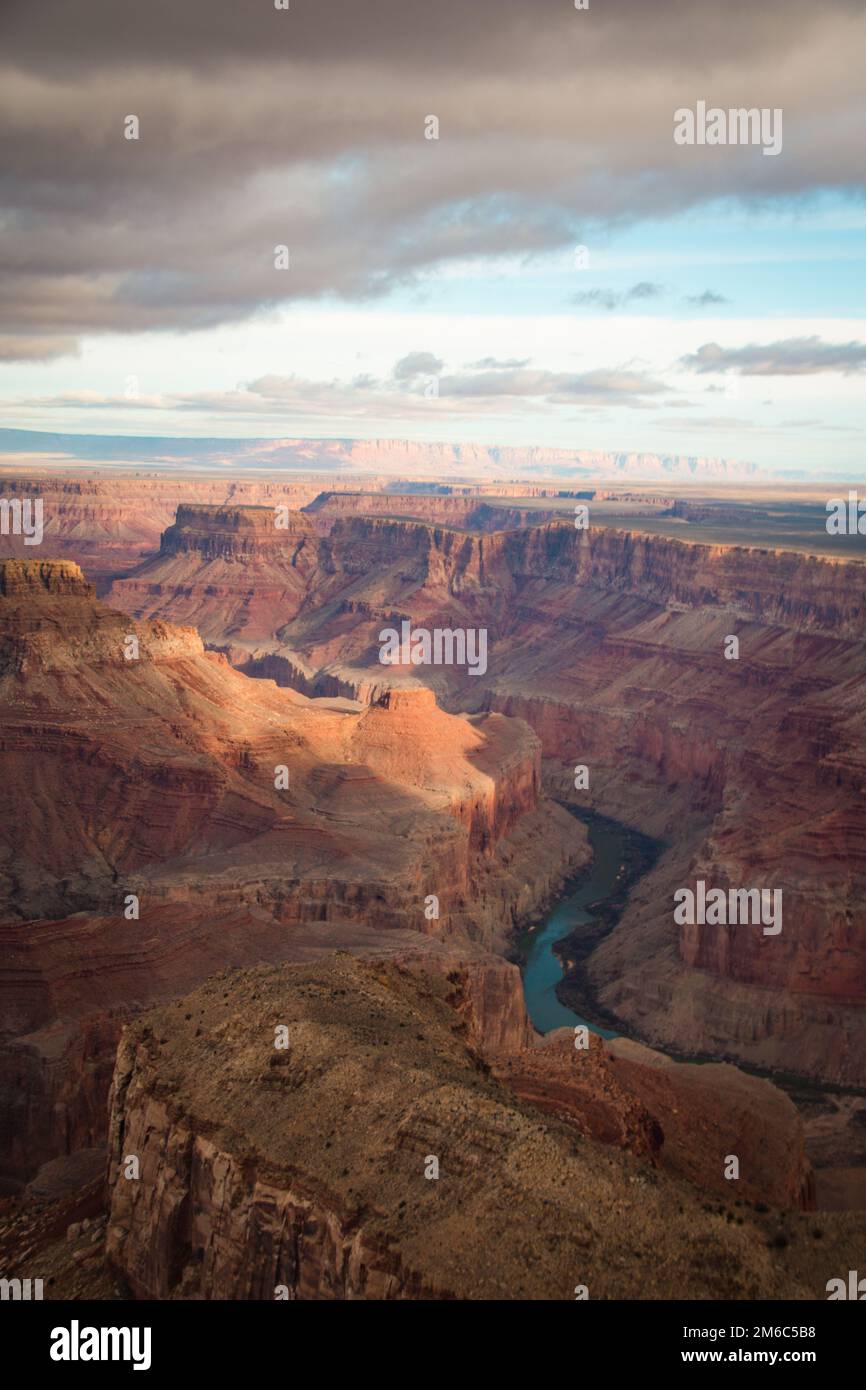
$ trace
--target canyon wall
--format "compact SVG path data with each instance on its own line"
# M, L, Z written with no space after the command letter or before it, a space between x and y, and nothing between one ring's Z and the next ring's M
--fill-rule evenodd
M658 1044L856 1084L866 1084L863 1005L866 974L866 865L863 855L865 566L786 552L694 544L603 528L582 531L564 522L478 535L413 521L357 516L338 518L318 549L291 619L283 608L259 611L259 643L226 635L204 589L210 566L191 556L173 597L169 573L155 601L164 615L184 611L186 590L200 593L207 636L247 671L312 694L379 700L387 681L424 680L445 709L499 712L528 721L541 740L547 786L554 795L601 811L661 838L669 846L613 932L586 964L586 980L621 1022ZM676 927L672 894L702 877L710 886L779 889L786 917L781 934L770 939L752 925ZM456 666L382 666L380 632L407 620L417 627L483 627L488 639L487 670L474 675ZM575 796L574 767L589 768L589 787ZM733 636L740 645L736 659L725 659Z
M749 1108L753 1132L773 1125L773 1157L761 1162L759 1143L752 1146L748 1189L808 1206L808 1176L799 1121L791 1104L766 1084L740 1075L735 1099L721 1087L711 1135L695 1144L700 1125L665 1131L689 1085L701 1089L701 1067L673 1068L668 1099L657 1092L652 1110L639 1095L659 1061L648 1054L617 1059L598 1044L587 1054L529 1046L525 1026L501 1033L502 1016L518 1019L522 1006L519 973L502 961L396 959L386 962L337 955L315 965L222 974L177 1004L139 1019L123 1036L113 1082L108 1173L111 1203L107 1242L109 1259L139 1297L211 1299L573 1298L576 1279L588 1286L591 1297L818 1296L823 1262L841 1258L835 1229L805 1278L769 1247L756 1216L707 1203L675 1167L723 1168L723 1149L736 1138ZM530 1071L536 1081L545 1115L525 1099ZM286 1048L274 1047L278 1027L285 1028ZM767 1100L775 1096L771 1120L762 1118ZM848 1239L864 1225L856 1215ZM545 1089L545 1063L555 1063ZM698 1242L702 1260L688 1259Z
M438 708L433 693L420 685L383 693L378 704L312 700L236 673L222 656L206 652L196 630L124 616L96 600L78 568L67 561L0 562L0 698L5 810L0 827L0 932L5 956L0 981L0 1025L4 1034L0 1115L7 1171L23 1178L58 1151L99 1141L98 1096L105 1098L106 1060L130 1011L196 983L220 965L388 943L390 939L460 936L503 946L518 919L533 911L587 850L570 817L541 795L540 743L526 724L492 713L462 718ZM69 1112L76 1085L83 1095L79 1114Z
M0 499L42 501L44 534L42 547L51 557L67 559L82 565L89 579L103 588L112 576L125 571L159 550L161 534L175 522L177 508L185 503L220 506L287 506L298 510L315 499L326 485L336 492L345 485L341 480L315 479L302 475L290 476L283 482L255 478L180 476L173 472L136 474L117 470L110 476L97 477L41 470L25 476L0 468ZM34 550L21 535L0 534L0 558L32 559ZM364 485L373 488L384 485L384 480L368 479Z
M803 630L825 631L835 637L862 637L866 632L866 566L785 552L728 546L708 546L608 528L581 530L566 522L554 522L508 534L467 536L441 528L375 519L337 521L325 546L327 556L348 573L375 572L383 551L423 564L429 583L444 583L455 597L488 589L491 604L499 598L502 607L532 581L562 583L631 595L664 608L720 609L731 615Z

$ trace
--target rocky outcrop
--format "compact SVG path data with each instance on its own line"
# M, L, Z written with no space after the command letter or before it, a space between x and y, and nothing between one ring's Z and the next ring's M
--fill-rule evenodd
M136 614L153 618L171 614L173 620L195 625L206 640L248 659L250 645L274 639L276 630L301 610L311 576L318 569L317 538L313 525L302 512L283 507L225 507L185 504L178 507L176 522L163 533L158 556L143 562L122 579L114 581L108 593L109 600Z
M0 595L10 598L42 597L47 594L59 597L91 598L96 597L94 587L86 581L78 565L70 561L52 560L41 561L29 560L9 560L0 564Z
M165 531L161 539L160 553L167 556L191 553L210 559L217 557L241 560L247 557L271 553L279 555L289 565L296 564L299 551L305 542L313 542L313 562L315 562L315 529L306 515L297 510L250 506L244 507L209 506L201 504L183 504L178 507L175 523Z
M124 1035L114 1075L110 1129L108 1258L139 1297L192 1299L573 1298L577 1282L587 1286L590 1297L823 1297L824 1273L865 1223L855 1215L847 1231L831 1229L802 1268L786 1249L771 1249L758 1215L707 1202L693 1186L656 1161L666 1136L628 1092L644 1063L634 1056L617 1094L623 1060L571 1052L570 1067L593 1066L593 1076L540 1111L517 1095L552 1057L551 1049L507 1053L494 1043L521 1048L520 1034L491 1039L483 1022L486 999L499 1014L508 986L519 999L518 973L503 962L459 963L444 972L406 958L388 963L337 956L315 965L219 976L179 1003L138 1020ZM619 1132L607 1146L593 1138L594 1117L604 1109L619 1116ZM742 1077L741 1096L757 1098L761 1084ZM514 1088L495 1077L507 1071L513 1057ZM763 1133L761 1111L755 1108L752 1126ZM788 1142L797 1150L796 1133L788 1118ZM794 1151L782 1165L790 1172L798 1160ZM785 1123L784 1100L773 1117ZM670 1144L679 1152L685 1129Z
M158 551L162 533L173 524L179 504L195 502L216 507L262 505L273 508L279 505L299 510L319 494L326 482L296 475L285 482L257 479L229 481L192 475L184 477L175 470L145 475L117 470L108 478L46 470L23 476L0 469L0 498L42 500L45 533L42 545L52 555L81 564L88 578L103 592L111 577L126 571ZM33 548L25 544L24 536L0 535L0 558L33 559ZM327 484L336 491L343 485L338 479ZM376 486L376 479L369 479L366 486Z
M6 1043L0 1074L6 1169L20 1179L60 1151L99 1142L109 1061L121 1022L141 1006L193 986L221 964L301 958L312 952L429 938L468 937L502 946L520 915L531 912L587 850L570 817L540 794L540 744L528 726L496 714L461 717L443 711L423 686L385 695L377 705L312 700L239 674L221 657L206 652L195 630L130 619L95 600L75 566L0 562L0 702L6 805L0 830L0 1024Z
M779 1088L728 1065L685 1065L637 1043L621 1038L606 1042L591 1034L587 1049L576 1052L573 1033L562 1028L546 1036L542 1045L495 1062L494 1070L516 1093L539 1108L577 1123L583 1132L646 1157L653 1164L709 1190L787 1208L812 1209L815 1205L815 1179L806 1157L804 1124L791 1100Z

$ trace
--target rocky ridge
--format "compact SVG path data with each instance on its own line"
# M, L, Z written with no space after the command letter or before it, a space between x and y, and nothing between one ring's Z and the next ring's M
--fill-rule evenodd
M497 976L496 1017L510 977L516 1022L521 990L516 970L503 962L363 960L337 955L315 965L221 975L175 1005L140 1019L123 1035L112 1088L108 1259L141 1298L574 1298L578 1282L593 1297L821 1297L825 1276L859 1237L860 1217L847 1230L831 1217L832 1238L817 1246L794 1217L792 1248L775 1250L742 1200L713 1207L668 1166L703 1161L711 1149L717 1170L747 1107L753 1121L773 1088L739 1075L737 1104L721 1089L706 1152L689 1156L684 1130L674 1139L664 1131L671 1114L657 1093L649 1107L640 1093L655 1065L647 1056L616 1057L597 1044L587 1053L559 1054L544 1097L545 1118L526 1099L530 1071L539 1086L554 1049L528 1047L525 1028L485 1037L485 998ZM794 1107L777 1098L775 1157L762 1164L757 1143L750 1154L764 1182L777 1187L783 1171L796 1189L805 1175ZM700 1068L672 1068L670 1087L701 1087ZM603 1113L616 1128L601 1145L595 1132ZM139 1179L126 1178L131 1158L139 1158ZM288 1046L275 1047L280 1027Z

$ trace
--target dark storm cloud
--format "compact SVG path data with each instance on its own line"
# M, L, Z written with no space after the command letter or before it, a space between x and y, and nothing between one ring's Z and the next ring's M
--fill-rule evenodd
M828 372L857 373L866 369L866 344L855 341L835 344L822 341L817 335L807 337L791 338L764 345L754 343L738 348L724 348L717 343L704 344L696 352L681 359L682 365L699 373L733 373L750 376L786 376L811 375Z
M725 194L760 199L826 187L862 187L862 164L852 116L859 108L865 24L862 4L803 0L753 2L611 0L579 13L564 0L366 0L293 0L290 11L226 0L4 0L0 17L0 139L3 145L0 316L6 334L48 338L86 332L209 327L301 297L364 298L455 258L552 251L585 241L594 226L673 212ZM672 143L673 110L702 96L724 104L784 107L785 147L778 161L748 149L683 150ZM127 114L141 118L141 140L122 138ZM274 246L289 245L291 269L274 269ZM427 114L440 118L440 140L422 138Z
M664 0L648 7L646 0L608 0L593 7L591 18L556 0L438 0L434 5L391 0L292 0L289 12L275 12L270 0L69 0L4 0L0 34L7 45L33 66L51 72L104 61L161 65L173 60L180 66L234 59L277 62L289 55L315 64L365 57L479 72L521 52L529 59L542 54L549 60L566 43L569 62L577 51L605 60L621 51L626 62L669 61L673 49L686 58L715 54L721 46L731 57L742 58L752 53L781 55L797 43L797 29L815 16L813 0L738 0L726 0L724 7L706 0ZM855 14L862 8L859 0L838 1L822 8Z

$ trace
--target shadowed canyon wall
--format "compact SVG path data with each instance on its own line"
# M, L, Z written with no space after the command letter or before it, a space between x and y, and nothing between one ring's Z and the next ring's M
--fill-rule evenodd
M560 522L487 535L380 517L337 518L328 536L304 542L310 564L287 603L257 610L254 634L227 630L222 614L228 599L207 597L214 561L190 544L181 578L172 559L149 562L146 575L117 584L113 598L136 613L185 614L195 602L202 632L244 669L306 692L375 700L400 676L428 683L446 709L498 710L529 722L541 738L549 790L657 835L670 846L613 931L586 964L586 977L606 1007L655 1043L856 1084L866 1084L863 1001L866 984L866 883L863 828L866 566L785 552L704 545ZM784 929L772 938L753 925L676 927L673 892L702 878L711 886L780 889L784 898ZM404 621L424 627L484 627L488 636L488 669L475 677L454 666L382 666L379 633ZM272 566L274 550L246 556L242 587L251 587L257 565ZM296 543L291 537L278 567L299 577ZM574 766L589 767L589 788L575 793ZM737 660L724 657L732 636L740 643Z

